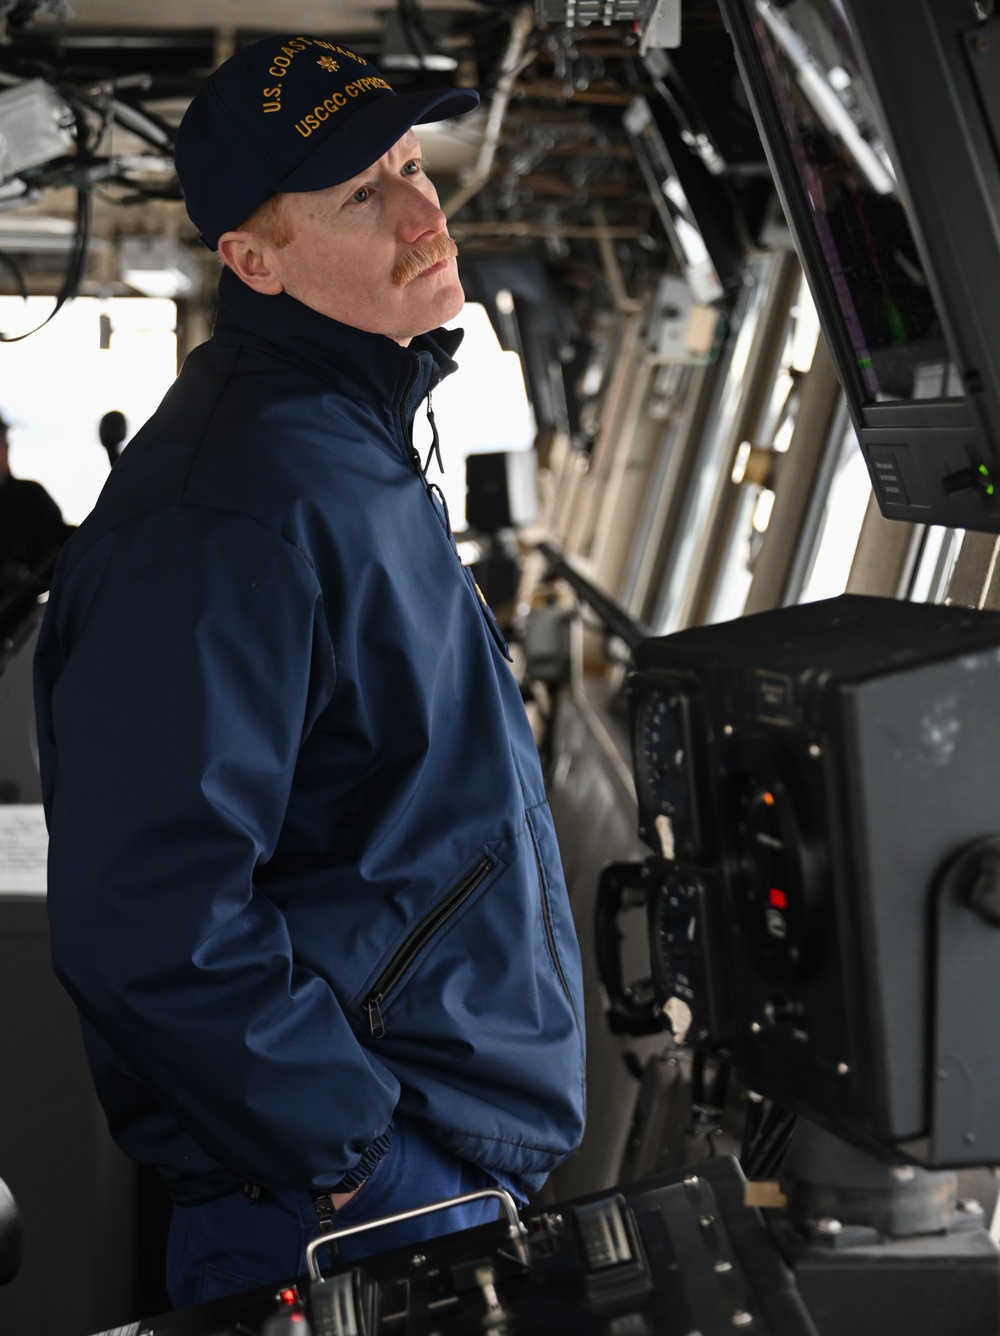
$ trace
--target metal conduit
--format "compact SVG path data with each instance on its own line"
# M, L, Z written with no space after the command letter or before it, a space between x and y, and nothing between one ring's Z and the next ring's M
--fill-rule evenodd
M525 61L524 54L525 44L535 25L532 7L527 5L519 10L512 21L508 44L501 66L501 72L493 96L476 165L470 179L444 203L443 211L449 218L480 191L491 175L504 119L516 79L527 63L534 59L534 52Z

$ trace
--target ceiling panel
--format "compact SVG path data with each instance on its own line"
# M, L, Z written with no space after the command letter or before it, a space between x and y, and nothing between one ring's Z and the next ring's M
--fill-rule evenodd
M323 32L374 30L381 26L381 16L392 4L353 3L349 0L298 0L294 7L270 0L72 0L72 24L123 29L140 27L167 28L206 28L276 31ZM449 0L448 9L475 9L470 0ZM38 29L57 21L40 15L36 21Z

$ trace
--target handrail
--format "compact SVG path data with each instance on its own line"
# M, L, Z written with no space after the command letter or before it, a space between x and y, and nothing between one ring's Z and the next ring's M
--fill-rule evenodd
M642 642L654 634L651 628L631 614L579 573L557 549L548 543L540 542L536 547L547 563L547 578L560 578L570 585L579 596L597 615L606 629L633 650Z
M508 1191L500 1188L485 1188L450 1198L411 1208L386 1216L338 1229L326 1229L311 1240L306 1249L306 1261L311 1281L321 1281L322 1275L316 1256L318 1250L343 1238L483 1199L492 1198L498 1199L507 1217L508 1234L518 1253L520 1260L526 1264L528 1256L524 1240L525 1230L519 1219L516 1204Z

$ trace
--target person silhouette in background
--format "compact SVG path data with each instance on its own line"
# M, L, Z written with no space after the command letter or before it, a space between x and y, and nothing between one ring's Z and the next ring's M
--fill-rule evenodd
M58 506L41 484L36 481L18 478L11 473L9 463L9 423L0 416L0 593L32 583L45 570L49 574L59 549L72 530L65 522Z
M119 410L111 410L104 414L99 423L98 432L100 441L108 455L110 466L113 467L121 455L128 433L127 421L125 415Z

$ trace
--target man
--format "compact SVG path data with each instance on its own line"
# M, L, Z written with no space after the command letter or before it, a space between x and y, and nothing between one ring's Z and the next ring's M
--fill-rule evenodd
M57 550L72 529L64 522L59 507L39 482L15 477L9 468L9 424L0 416L0 593L7 589L23 587L30 574L47 558L54 560Z
M192 1303L297 1275L320 1218L345 1226L498 1183L523 1199L579 1141L584 1113L580 962L535 750L501 634L457 556L445 513L412 448L411 420L429 388L450 369L460 334L435 328L463 304L453 249L411 126L471 109L477 98L466 91L396 96L372 66L336 42L275 36L252 45L218 69L180 127L176 159L191 218L224 262L217 326L113 471L98 505L61 560L37 657L39 734L50 835L49 899L55 967L79 1005L91 1064L113 1133L128 1154L161 1169L174 1200L167 1279L174 1303ZM493 1217L495 1199L349 1239L342 1260Z
M101 417L98 427L98 434L100 442L108 456L110 467L114 467L121 455L128 432L127 421L124 414L119 410L110 410Z

